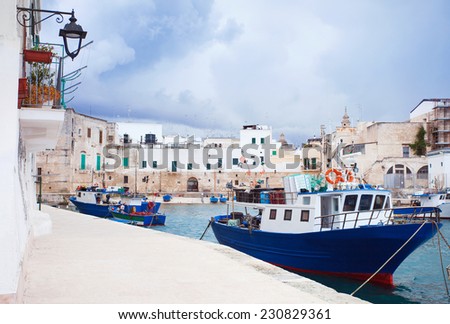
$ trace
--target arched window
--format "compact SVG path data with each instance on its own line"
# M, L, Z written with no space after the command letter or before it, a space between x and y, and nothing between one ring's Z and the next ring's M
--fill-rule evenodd
M427 180L428 178L428 166L424 166L420 168L417 173L417 179L423 179Z

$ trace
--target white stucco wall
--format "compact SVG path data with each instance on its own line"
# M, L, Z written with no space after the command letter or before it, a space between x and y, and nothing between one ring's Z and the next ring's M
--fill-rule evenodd
M10 302L16 293L21 269L21 264L27 241L29 226L29 218L26 212L26 207L28 195L24 193L27 187L25 177L20 175L23 167L29 161L23 160L22 166L19 162L19 127L17 103L18 89L18 80L20 68L20 47L21 41L18 35L16 19L16 0L3 0L0 12L0 58L1 66L0 108L2 117L0 123L0 135L3 140L0 146L0 169L2 173L2 184L0 188L0 194L2 198L2 207L0 211L0 257L1 261L0 272L0 302Z

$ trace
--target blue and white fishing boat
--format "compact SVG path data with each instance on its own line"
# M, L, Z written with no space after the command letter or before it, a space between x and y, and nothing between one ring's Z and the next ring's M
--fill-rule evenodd
M399 265L416 249L435 235L440 226L439 209L428 207L392 208L392 200L390 191L373 189L366 185L343 183L330 190L322 189L317 191L310 187L306 174L285 179L285 189L254 189L242 190L236 189L236 201L229 202L227 214L213 217L210 223L218 242L255 257L294 272L304 272L347 277L365 280L370 278L372 282L393 285L393 274ZM286 186L290 183L300 183L292 193Z
M123 203L118 206L111 206L109 209L112 216L114 220L125 223L144 227L165 225L166 216L158 212L161 204L160 202L156 202L148 201L144 198L138 197L130 197L127 202Z
M86 187L79 186L76 190L75 196L70 197L69 200L78 210L81 213L99 217L107 218L112 216L109 210L109 206L119 205L121 200L121 195L125 194L125 189L117 187L99 188L98 186Z
M222 203L226 203L228 201L227 197L226 197L221 194L219 198L219 201Z
M219 198L214 196L213 194L210 198L210 203L213 203L214 204L218 202L219 200Z
M440 215L441 219L450 219L450 192L428 193L422 192L418 192L412 195L413 200L412 200L411 204L416 206L431 207L436 207L440 209Z

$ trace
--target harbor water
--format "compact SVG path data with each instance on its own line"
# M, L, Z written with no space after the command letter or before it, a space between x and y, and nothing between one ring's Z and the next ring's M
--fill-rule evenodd
M438 240L438 234L434 238L419 248L403 262L394 274L395 287L389 287L367 284L357 292L355 296L373 303L388 304L416 303L421 304L449 304L448 291L450 285L445 268L450 264L450 250L442 239ZM167 215L166 226L152 227L151 230L156 230L197 239L201 237L207 227L211 216L227 213L227 208L226 204L206 204L163 204L160 211ZM350 294L361 285L360 281L324 276L301 274L338 291ZM441 231L447 241L450 242L450 220L443 220L443 226ZM217 242L211 229L208 229L202 240ZM442 250L439 254L439 245ZM442 255L442 266L440 259Z

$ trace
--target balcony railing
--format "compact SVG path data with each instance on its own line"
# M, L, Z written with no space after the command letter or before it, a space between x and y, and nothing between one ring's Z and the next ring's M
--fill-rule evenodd
M61 95L59 89L58 71L60 58L52 55L50 60L39 61L39 58L31 58L24 53L24 58L27 62L26 67L26 78L19 79L19 107L44 107L61 108ZM26 52L35 52L33 51L23 51Z

